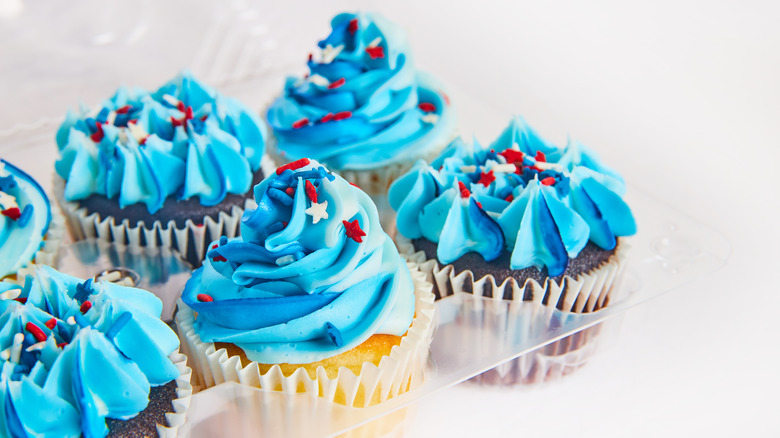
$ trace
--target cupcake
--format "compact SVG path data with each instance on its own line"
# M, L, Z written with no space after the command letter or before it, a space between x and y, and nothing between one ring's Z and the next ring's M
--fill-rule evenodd
M188 368L184 365L186 358L178 353L179 342L175 333L159 319L162 303L149 292L105 282L86 281L60 273L48 266L39 266L21 285L10 282L0 282L0 361L2 365L0 433L4 436L113 437L172 436L183 422L191 391Z
M47 196L39 184L26 173L4 160L0 159L0 279L14 275L21 269L33 262L41 264L54 264L61 241L64 228L62 216L52 208Z
M184 291L176 318L183 345L200 383L206 387L232 380L261 388L314 394L352 407L369 406L404 392L420 381L432 333L433 293L415 266L408 267L379 223L376 207L368 195L314 161L304 158L281 167L254 189L258 207L243 214L240 239L222 238L211 246L202 267L194 272Z
M135 246L172 247L185 256L190 263L199 265L208 242L222 235L234 236L247 199L251 199L251 188L263 178L262 167L266 133L263 122L239 101L221 95L184 72L152 94L138 88L122 88L95 110L83 108L77 113L69 111L56 136L60 157L56 164L55 191L66 214L74 239L93 237Z
M545 141L520 118L515 118L490 147L467 144L458 138L431 165L421 162L390 186L389 203L397 212L397 241L402 254L419 265L433 284L438 298L463 292L497 300L522 301L563 312L583 313L597 311L612 300L613 284L623 264L626 245L621 238L636 233L636 224L630 209L622 198L626 188L620 175L604 165L594 152L577 142L571 142L561 150ZM546 325L554 324L555 312L544 312Z
M278 162L289 162L305 157L314 158L373 195L385 195L390 182L410 168L417 159L431 159L454 138L455 118L442 85L432 77L416 70L405 32L379 15L370 13L346 14L337 15L331 22L332 32L327 38L319 42L317 54L310 54L307 63L310 73L302 78L291 77L287 79L282 95L275 100L267 111L267 117L275 138L275 144L268 148Z

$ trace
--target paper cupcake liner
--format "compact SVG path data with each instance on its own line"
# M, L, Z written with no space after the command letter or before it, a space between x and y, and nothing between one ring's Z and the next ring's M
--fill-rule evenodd
M230 357L225 349L216 349L214 343L203 343L194 329L194 312L180 301L176 321L182 341L183 352L187 355L198 385L208 387L231 381L255 387L291 393L306 393L352 407L363 407L384 401L416 387L422 382L424 369L434 328L433 319L435 309L431 283L427 282L414 264L409 264L415 287L416 306L414 321L399 345L393 347L389 356L383 357L378 366L368 362L364 363L358 376L346 367L339 368L336 378L329 378L323 366L317 369L314 379L301 367L288 377L284 376L279 366L275 365L262 375L256 361L242 368L239 356Z
M173 412L165 414L167 425L157 425L158 435L162 438L172 438L178 436L179 428L186 422L186 417L191 401L193 390L191 382L192 371L186 364L187 360L186 356L180 353L178 349L169 355L169 357L180 372L180 376L175 379L176 383L176 397L172 402Z
M113 216L103 217L95 212L91 213L76 203L64 200L64 180L55 176L54 185L55 196L64 213L71 236L75 240L93 238L107 242L118 242L133 249L147 247L155 248L163 247L178 251L187 261L194 261L187 257L188 252L192 246L197 261L202 261L207 251L207 245L221 236L232 238L238 236L241 216L246 208L254 207L254 200L247 199L243 208L232 206L230 213L220 212L216 219L206 216L201 225L196 224L189 218L181 228L172 220L164 224L160 221L155 221L150 227L143 221L132 227L128 218L117 224Z
M56 267L57 258L65 232L65 220L60 210L56 205L51 205L51 211L52 219L51 219L48 230L45 236L41 247L35 255L34 260L34 264L47 265Z
M427 260L424 251L416 251L411 241L398 233L394 239L402 256L418 265L428 281L434 284L438 299L455 294L466 294L475 298L473 305L482 308L476 313L483 324L504 325L507 329L495 330L497 334L506 336L496 341L500 343L514 342L509 336L519 331L527 336L538 335L547 331L568 315L595 312L618 298L619 290L614 285L622 270L629 246L623 239L611 257L599 266L575 277L566 276L559 282L549 278L542 284L530 278L521 285L513 277L497 283L494 276L488 275L477 279L471 270L456 272L452 265L440 266L436 259ZM585 363L595 350L596 342L601 329L595 326L554 342L540 349L505 363L474 379L476 382L490 384L518 384L548 381L572 371ZM483 339L475 339L477 349L485 345ZM481 305L485 297L489 300L487 305ZM464 348L461 344L452 348Z

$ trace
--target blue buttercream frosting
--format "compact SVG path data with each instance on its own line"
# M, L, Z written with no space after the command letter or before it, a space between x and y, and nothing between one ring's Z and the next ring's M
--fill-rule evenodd
M194 272L182 295L184 302L199 314L194 327L203 342L231 342L242 348L249 359L261 363L311 363L339 354L355 347L375 334L403 335L410 327L414 313L414 288L410 273L390 238L381 228L375 205L367 194L338 176L330 173L316 161L303 159L282 167L254 188L258 209L246 211L242 219L241 238L221 240L212 244L202 267Z
M356 170L372 169L403 161L411 161L435 150L450 140L455 128L454 115L441 85L433 78L416 70L405 32L394 24L375 14L345 14L332 18L332 33L318 44L322 54L307 61L310 72L305 78L287 78L283 93L268 110L267 118L276 136L278 150L290 161L305 157L313 158L332 168Z
M39 184L27 174L4 160L0 160L0 228L0 278L13 274L32 261L43 244L44 238L48 230L52 217L50 201Z
M488 261L496 259L506 250L511 251L510 269L546 268L550 276L561 275L589 241L606 250L614 249L618 237L636 234L636 224L630 209L622 198L626 188L622 177L603 163L593 151L573 141L564 149L557 148L543 139L517 116L490 147L484 148L475 141L470 145L456 138L430 166L420 161L408 172L392 184L388 196L391 207L397 211L397 228L400 233L410 239L425 238L437 244L437 258L444 263L454 262L467 252L478 252Z
M147 407L150 387L165 384L179 376L178 368L167 358L179 345L178 337L160 318L162 302L149 292L108 283L85 281L58 272L47 266L37 267L35 277L27 277L24 287L6 282L0 283L0 291L5 299L0 300L0 408L3 414L0 419L0 436L104 437L108 434L106 418L128 420Z
M237 100L223 96L185 72L153 93L137 88L120 88L94 112L83 107L77 112L69 111L56 136L60 157L55 166L57 174L65 180L65 200L76 201L97 194L116 199L121 207L143 202L151 214L158 211L170 195L184 200L196 195L204 206L216 205L222 201L227 193L244 194L251 188L252 173L259 169L265 146L266 127L259 117Z

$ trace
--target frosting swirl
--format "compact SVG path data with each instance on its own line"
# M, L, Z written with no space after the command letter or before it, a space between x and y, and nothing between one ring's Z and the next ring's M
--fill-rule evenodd
M194 272L182 295L184 302L199 314L194 327L204 342L231 342L242 348L249 359L261 363L311 363L352 349L374 334L402 335L409 329L414 313L414 289L410 273L390 238L381 228L376 208L369 196L340 177L330 173L316 161L303 159L282 167L255 187L257 209L244 212L240 238L229 240L224 237L212 246L202 267Z
M149 292L102 282L84 281L58 272L47 266L37 267L35 277L28 277L24 287L5 282L0 284L0 361L2 368L0 379L0 403L3 414L0 418L0 431L5 436L103 437L107 434L106 418L128 420L147 407L150 387L164 384L178 377L179 371L167 357L180 344L174 332L159 318L162 308L162 302Z
M152 93L139 88L121 88L96 111L82 107L78 113L69 110L56 138L61 157L55 164L56 173L66 181L64 196L67 201L83 200L93 194L117 199L121 208L137 203L144 203L150 213L158 212L169 195L183 200L197 195L202 206L211 206L220 203L227 193L245 194L251 187L252 173L259 170L265 144L265 126L253 112L235 99L225 97L198 81L187 71Z
M40 249L52 219L51 206L47 196L39 184L24 172L4 160L0 160L0 278L13 274L33 260L37 251Z
M308 64L311 73L302 79L292 77L287 79L283 94L272 104L267 114L268 120L276 135L279 149L291 160L310 156L333 168L354 170L373 169L404 160L413 160L449 140L454 130L454 114L438 82L429 76L416 71L405 33L398 26L375 14L344 14L333 17L331 35L318 43L322 53L318 58L310 57Z
M579 143L570 143L563 151L551 146L526 125L522 119L516 118L489 148L467 144L457 138L430 166L421 161L391 186L388 196L391 207L397 211L397 226L400 233L410 239L425 238L437 244L437 258L444 263L454 262L467 252L478 252L488 261L494 260L506 250L512 251L510 267L517 270L534 266L539 269L546 268L549 276L562 275L571 259L576 257L589 241L606 250L616 247L616 237L632 235L637 231L632 213L622 198L626 188L622 178L613 170L605 166L594 153Z

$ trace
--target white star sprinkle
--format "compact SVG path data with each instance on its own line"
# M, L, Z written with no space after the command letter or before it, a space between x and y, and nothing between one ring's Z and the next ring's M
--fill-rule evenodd
M17 207L18 209L18 205L15 197L7 194L7 193L0 191L0 205L2 208L4 210Z
M318 223L320 219L328 219L328 214L326 210L329 201L325 201L321 203L312 202L311 207L305 210L305 213L312 216L313 221L314 225Z
M426 123L433 124L434 124L438 121L439 117L437 114L432 113L428 113L421 117L422 121Z
M330 64L340 53L343 49L345 45L340 45L334 48L332 45L328 44L322 51L321 56L321 63L326 64Z

